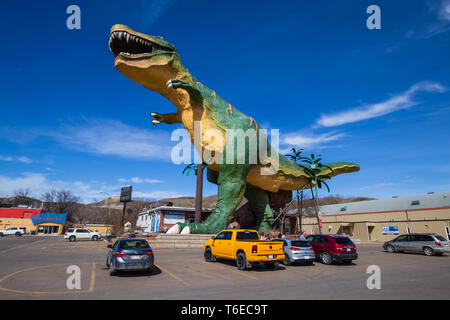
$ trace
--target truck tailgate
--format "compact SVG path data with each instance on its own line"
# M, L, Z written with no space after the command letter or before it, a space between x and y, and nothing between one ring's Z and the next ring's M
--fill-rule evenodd
M284 253L283 248L283 243L281 242L267 242L263 241L257 243L257 254L259 255L264 254L262 255L268 254L266 255L273 254L282 254Z

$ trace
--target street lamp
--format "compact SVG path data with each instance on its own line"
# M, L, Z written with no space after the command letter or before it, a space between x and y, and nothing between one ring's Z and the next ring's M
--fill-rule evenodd
M103 191L99 193L103 193L107 195L109 200L108 209L108 223L112 222L111 221L110 215L111 207L111 197L109 193ZM109 225L107 225L107 228L106 235L110 234L109 233Z

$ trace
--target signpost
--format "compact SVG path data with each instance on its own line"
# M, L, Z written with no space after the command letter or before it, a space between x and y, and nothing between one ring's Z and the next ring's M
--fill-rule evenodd
M123 212L121 220L121 227L125 226L124 225L124 218L126 210L126 206L127 202L131 202L132 190L132 186L127 186L121 188L120 202L123 202L124 203Z

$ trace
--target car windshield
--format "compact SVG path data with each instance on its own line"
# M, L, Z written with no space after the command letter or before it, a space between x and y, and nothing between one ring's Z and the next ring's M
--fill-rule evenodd
M309 242L305 241L291 241L291 246L296 247L310 247L310 246Z
M352 240L346 237L336 237L335 240L336 243L339 244L349 244L347 245L353 244Z
M435 235L436 238L440 241L447 241L445 238L440 235Z
M236 240L259 240L258 234L255 232L246 231L244 232L237 232Z
M120 244L119 248L122 249L126 249L145 248L149 248L147 241L143 240L123 240L125 241L121 241Z

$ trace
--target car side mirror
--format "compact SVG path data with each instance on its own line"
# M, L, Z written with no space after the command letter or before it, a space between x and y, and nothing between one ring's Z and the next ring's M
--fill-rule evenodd
M111 245L109 245L106 247L112 249L114 247Z
M211 239L214 240L215 238L215 236L212 236Z

